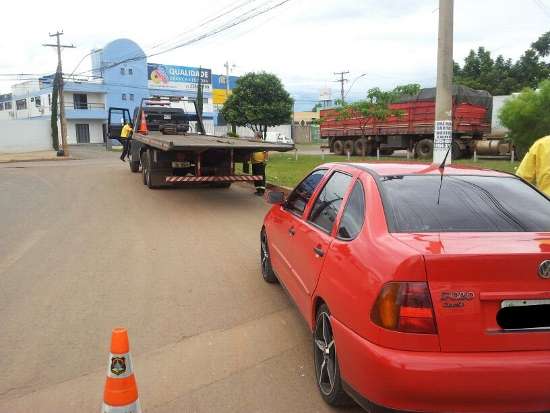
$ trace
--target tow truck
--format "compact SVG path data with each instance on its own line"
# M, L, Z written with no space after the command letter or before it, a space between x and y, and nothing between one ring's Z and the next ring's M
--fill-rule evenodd
M131 119L129 109L114 107L108 109L108 138L120 140L121 124L128 122L134 130L130 143L130 170L135 173L142 171L143 183L152 189L168 186L201 184L219 188L229 188L233 182L251 182L263 180L262 176L235 172L235 163L242 163L245 172L253 152L263 151L287 152L294 149L294 144L273 143L258 139L236 138L206 134L202 116L195 100L181 97L155 96L141 99L140 106L136 108Z

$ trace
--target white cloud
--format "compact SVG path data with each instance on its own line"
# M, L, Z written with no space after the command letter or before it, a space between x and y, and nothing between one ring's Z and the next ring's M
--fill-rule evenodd
M428 85L434 85L437 33L437 0L293 0L287 5L214 37L154 58L157 62L208 67L219 73L223 71L223 63L228 59L237 65L237 75L252 70L264 70L278 74L293 93L315 97L320 87L331 86L336 93L333 71L350 70L350 80L364 72L368 75L356 83L350 96L359 96L372 86L388 87L413 81ZM127 3L101 0L89 3L59 0L54 5L44 1L30 0L24 3L10 2L3 4L3 34L0 43L3 58L0 64L0 73L45 73L54 71L56 64L55 49L41 47L41 43L50 42L48 32L64 29L63 43L75 43L78 48L64 51L64 72L70 72L83 55L115 38L129 37L146 49L161 40L172 39L207 18L244 1L212 0L153 3L137 3L129 7ZM549 29L550 18L531 0L455 0L455 60L462 61L469 50L482 45L493 51L515 59L541 34ZM13 80L0 82L0 93L8 91ZM550 8L550 0L541 0ZM255 0L249 7L264 0ZM90 67L86 60L83 70Z

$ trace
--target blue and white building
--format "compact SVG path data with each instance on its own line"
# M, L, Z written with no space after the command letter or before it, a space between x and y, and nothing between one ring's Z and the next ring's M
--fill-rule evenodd
M116 39L100 49L91 52L92 70L84 73L79 73L64 83L64 93L68 143L103 143L106 135L106 125L109 107L129 108L131 115L143 98L155 95L178 96L195 100L199 78L203 87L203 116L207 130L217 125L218 111L226 97L226 76L212 74L210 68L170 65L148 62L145 54L138 44L128 39ZM37 119L51 116L51 100L53 75L39 79L23 82L12 86L11 93L0 95L0 119ZM230 90L235 86L237 78L232 76L229 80Z

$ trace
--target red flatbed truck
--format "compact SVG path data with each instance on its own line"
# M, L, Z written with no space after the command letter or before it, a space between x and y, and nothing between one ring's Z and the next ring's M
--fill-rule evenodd
M255 139L221 137L206 134L202 118L194 101L180 98L156 96L142 100L140 107L135 110L132 123L134 130L131 141L129 166L132 172L139 172L141 166L144 184L153 189L165 186L202 184L212 187L227 188L234 182L252 182L262 180L262 176L235 173L235 163L247 164L250 160L252 153L260 151L269 151L286 152L294 149L294 145L273 143ZM110 139L119 139L121 126L116 120L119 113L123 122L129 119L129 110L121 108L110 108L108 126ZM142 124L143 118L147 125L147 133Z
M375 155L378 147L382 155L389 155L395 150L407 149L419 158L431 158L433 153L433 141L435 117L435 88L421 89L417 96L405 98L398 103L391 104L389 108L399 110L402 116L392 116L382 121L360 116L339 120L337 109L320 110L321 119L320 134L322 139L327 139L330 151L336 154L365 155ZM490 133L491 127L492 97L488 92L475 90L462 86L455 86L453 93L453 159L472 155L477 142Z

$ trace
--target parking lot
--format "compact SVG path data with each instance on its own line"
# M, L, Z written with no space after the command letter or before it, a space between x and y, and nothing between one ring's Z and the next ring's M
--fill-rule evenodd
M98 411L101 404L111 329L120 325L128 328L140 399L145 412L203 411L322 412L331 411L317 392L313 370L310 337L306 326L280 287L262 282L259 266L259 229L268 205L246 185L234 185L229 189L173 189L152 191L143 186L140 174L131 174L114 153L105 152L100 147L72 148L77 160L1 164L0 168L0 225L3 235L0 239L0 318L3 324L0 339L0 412Z

